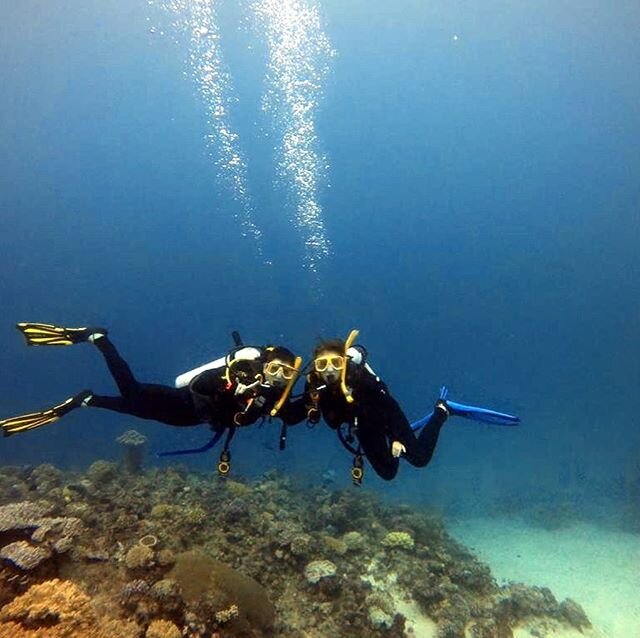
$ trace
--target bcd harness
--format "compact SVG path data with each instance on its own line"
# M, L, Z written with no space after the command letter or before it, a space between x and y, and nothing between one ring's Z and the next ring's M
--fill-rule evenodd
M362 451L360 443L355 448L353 444L357 437L358 419L356 415L353 422L348 424L346 435L341 424L337 430L339 440L342 444L353 456L351 475L353 484L357 486L361 486L364 476L364 467Z
M237 355L247 350L238 333L234 332L233 337L237 347L228 354L225 360L226 365L225 378L227 382L226 389L230 391L234 389L234 396L247 395L244 408L233 415L233 425L229 429L217 468L220 476L227 476L230 470L230 456L229 445L237 427L248 425L247 415L253 404L261 408L260 399L264 403L265 399L257 393L260 388L265 385L262 370L263 355L253 359L242 358ZM289 396L302 365L302 357L296 357L294 363L294 373L278 399L269 413L270 418L276 416ZM284 449L286 444L287 425L283 418L279 442L280 451ZM236 380L235 389L231 377L232 373ZM266 352L274 348L268 346L262 350ZM263 422L265 418L263 414L260 421Z
M345 449L353 455L353 460L351 472L352 483L357 486L361 486L364 476L364 470L363 455L360 443L358 442L357 447L353 444L357 440L358 418L356 415L352 422L347 422L346 433L343 427L346 423L341 423L337 429L338 438ZM307 409L307 422L312 427L316 425L320 420L321 412L319 405L320 401L320 392L327 388L326 384L315 388L309 392L310 403ZM350 391L348 396L354 401Z
M229 447L232 440L238 427L247 426L256 422L249 423L248 417L248 413L252 406L257 401L258 397L252 393L244 398L244 394L262 384L262 375L256 375L256 382L247 386L243 386L242 395L244 399L244 408L236 412L233 417L233 424L222 429L221 432L227 432L217 467L218 474L223 477L227 477L231 469L231 455ZM227 384L224 389L228 392L233 392L235 397L240 396L237 385L235 389L233 383L229 380L227 367ZM265 420L263 415L258 419L261 423Z
M230 444L237 428L264 421L264 415L250 422L248 414L252 406L261 407L259 401L265 399L259 395L259 390L264 384L262 369L263 354L271 347L261 348L245 346L238 332L234 331L232 335L235 347L225 356L181 375L176 378L176 387L183 387L191 384L195 378L205 371L220 368L221 377L225 384L223 393L233 393L236 400L240 400L242 407L232 416L232 424L215 430L214 435L208 443L199 448L162 452L158 456L171 456L201 453L213 448L226 432L224 444L217 466L218 473L222 476L227 476L231 468ZM270 416L276 416L278 412L288 397L297 377L295 374L270 412ZM284 449L286 438L286 424L283 423L280 439L280 448ZM294 366L297 372L300 368L302 361L298 356Z

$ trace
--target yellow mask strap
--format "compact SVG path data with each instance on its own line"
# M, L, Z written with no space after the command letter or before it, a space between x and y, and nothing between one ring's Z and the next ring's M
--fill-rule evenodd
M345 347L344 352L345 362L341 376L341 389L348 403L353 403L354 400L351 394L351 390L346 386L346 378L348 363L348 358L347 353L349 349L355 341L359 333L359 330L353 329L349 334L345 342Z
M281 396L270 412L270 416L275 417L289 396L292 389L299 375L299 372L302 366L303 361L301 357L296 357L294 364L294 374L285 387Z

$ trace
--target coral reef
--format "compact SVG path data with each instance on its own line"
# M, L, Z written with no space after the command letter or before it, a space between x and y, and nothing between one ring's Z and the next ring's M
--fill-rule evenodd
M34 582L57 575L60 558L73 549L74 541L85 529L81 519L69 516L52 516L57 508L53 502L40 500L10 503L0 506L0 605L23 591ZM59 499L62 494L59 486L62 473L47 465L36 468L25 479L29 484L34 485L45 477L49 490L48 495ZM41 497L42 489L36 487L33 491Z
M151 547L140 543L138 543L130 548L125 557L125 565L130 570L136 570L149 568L154 565L155 553Z
M412 550L414 547L414 539L409 533L402 531L393 531L386 534L382 540L382 545L389 548L398 548L408 550Z
M107 638L115 636L122 638L137 638L142 634L140 629L134 622L103 617L92 607L90 597L72 582L55 579L32 586L25 594L16 598L0 610L0 638Z
M352 531L344 534L342 540L348 552L356 552L361 551L365 548L366 544L366 540L364 536L360 532L356 531Z
M37 529L40 527L40 523L53 508L45 502L26 502L10 503L0 507L0 533L18 530Z
M133 474L138 474L141 470L147 441L147 437L135 430L127 430L115 440L123 447L123 464L126 471Z
M97 486L106 484L116 479L118 475L118 469L116 464L102 460L98 460L90 465L87 472L87 479L93 484Z
M181 638L182 634L178 627L173 623L169 621L159 620L152 621L147 630L145 636L147 638Z
M271 473L254 482L227 481L174 468L126 474L110 463L96 460L85 474L62 472L48 465L32 468L0 467L0 638L122 637L127 638L231 638L348 636L352 638L396 638L425 635L426 623L442 638L503 638L525 625L542 635L552 635L553 628L571 626L589 634L589 621L580 606L572 600L557 601L549 590L516 583L498 587L488 568L448 535L442 521L432 514L384 503L364 490L333 490L330 482L312 489L297 488L290 479Z
M304 570L304 574L307 582L314 585L317 584L324 579L331 579L335 578L337 571L336 565L328 560L323 559L313 561L307 564Z
M52 551L45 547L32 546L28 542L21 540L7 545L0 549L0 559L7 561L16 567L24 571L30 571L34 569L52 556Z
M209 617L215 618L218 624L226 624L232 620L237 627L242 629L241 633L250 633L250 628L254 628L261 634L273 625L275 610L264 588L254 579L198 551L189 551L177 556L175 566L168 575L181 587L185 600L193 605L199 605L205 613L201 614L204 620Z

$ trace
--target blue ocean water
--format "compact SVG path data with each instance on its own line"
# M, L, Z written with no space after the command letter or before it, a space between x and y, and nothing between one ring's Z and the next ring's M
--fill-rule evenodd
M283 342L308 358L315 341L359 328L371 362L412 419L428 412L443 382L453 398L520 414L523 426L509 429L452 421L444 428L433 463L420 471L404 464L394 484L384 484L368 471L366 485L386 495L456 510L522 499L567 499L585 512L615 513L627 506L629 484L639 480L636 406L640 379L639 134L640 12L634 2L544 2L521 7L502 2L294 2L277 5L267 2L49 2L29 0L0 8L0 153L0 304L0 411L3 417L43 408L87 387L106 394L115 387L93 348L27 349L13 325L17 320L105 326L141 380L170 383L176 374L226 353L236 328L248 343ZM205 443L207 427L176 429L107 413L78 411L51 427L0 442L2 463L54 463L82 469L97 458L117 458L116 436L131 426L149 435L152 451ZM314 483L333 471L336 486L348 486L351 460L327 428L292 428L286 452L277 451L278 425L240 431L234 442L234 473L259 473L274 467ZM213 471L215 455L189 458L189 468ZM291 156L284 155L283 139L292 144ZM302 36L294 26L310 21Z

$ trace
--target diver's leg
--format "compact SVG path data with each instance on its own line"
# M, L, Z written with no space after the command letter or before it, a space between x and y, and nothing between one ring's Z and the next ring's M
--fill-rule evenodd
M358 438L363 451L367 459L376 473L384 480L391 480L396 476L399 464L399 460L392 455L384 435L380 430L373 428L363 428L359 425L358 434Z
M16 326L26 339L27 346L68 346L92 341L91 337L99 335L106 335L107 331L103 328L91 327L73 328L41 323L27 322L21 322Z
M172 387L154 384L137 384L137 390L135 394L121 397L111 397L92 394L83 404L89 407L96 407L131 415L139 418L158 421L172 426L193 426L203 422L196 412L188 388L177 389Z
M85 390L55 406L36 412L0 420L0 427L5 437L17 433L32 430L57 421L68 413L85 404L92 395L91 390Z
M417 438L415 436L409 424L406 424L406 428L402 428L401 440L399 441L405 446L406 451L403 456L408 462L417 467L425 467L431 460L437 444L441 428L446 421L449 414L444 401L438 401L435 406L433 412Z
M100 351L104 358L108 368L123 397L132 396L140 391L141 384L136 380L127 362L121 356L113 344L106 335L92 336L91 340Z

